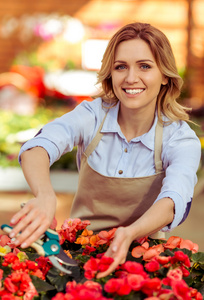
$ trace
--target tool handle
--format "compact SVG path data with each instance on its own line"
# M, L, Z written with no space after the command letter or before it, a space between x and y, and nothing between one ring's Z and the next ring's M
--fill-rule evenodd
M30 247L34 248L39 255L44 256L45 256L45 252L42 246L39 244L35 242L31 244ZM4 225L1 225L1 229L6 233L9 234L12 230L14 228L6 224L2 224ZM42 244L44 243L40 240L37 241ZM18 233L17 237L19 235Z

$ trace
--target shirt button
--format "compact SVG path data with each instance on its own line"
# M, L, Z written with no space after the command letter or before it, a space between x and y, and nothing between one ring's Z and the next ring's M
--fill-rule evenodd
M126 152L127 154L128 151L126 147L124 150L124 152Z
M123 174L123 171L121 170L118 171L119 174Z

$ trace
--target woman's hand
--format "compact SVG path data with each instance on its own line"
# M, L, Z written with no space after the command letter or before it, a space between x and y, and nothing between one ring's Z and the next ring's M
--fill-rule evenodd
M46 194L46 195L34 198L28 201L20 211L14 215L11 221L11 225L14 227L10 234L10 238L16 238L14 244L23 248L29 247L32 243L36 241L47 229L51 224L55 214L56 206L56 197L54 193L50 195Z
M101 278L106 276L113 272L117 267L120 264L124 263L130 246L133 240L129 227L120 227L116 230L113 241L105 254L107 257L111 257L115 260L113 262L108 269L104 272L102 272L97 274L97 278Z

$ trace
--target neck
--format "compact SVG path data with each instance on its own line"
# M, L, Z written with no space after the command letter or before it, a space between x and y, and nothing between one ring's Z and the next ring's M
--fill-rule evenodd
M122 132L126 138L128 142L132 139L138 136L142 135L150 130L153 124L154 120L154 111L149 114L146 113L148 112L142 113L132 110L123 110L120 106L118 116L118 122L120 126Z

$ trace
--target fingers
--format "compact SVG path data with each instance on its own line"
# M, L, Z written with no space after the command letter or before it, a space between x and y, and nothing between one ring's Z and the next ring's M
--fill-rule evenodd
M97 278L100 278L108 276L111 273L117 268L119 264L121 264L125 262L128 250L131 242L129 240L125 235L125 229L121 227L117 229L114 239L112 243L105 254L106 256L111 257L115 260L113 262L106 271L102 272L97 274Z
M18 213L14 215L11 221L12 224L16 224L16 225L11 232L9 236L12 238L16 237L14 244L17 246L21 245L22 248L25 248L35 241L46 231L49 226L51 222L48 217L46 213L43 209L39 209L38 205L34 205L31 200L31 202L26 204Z

